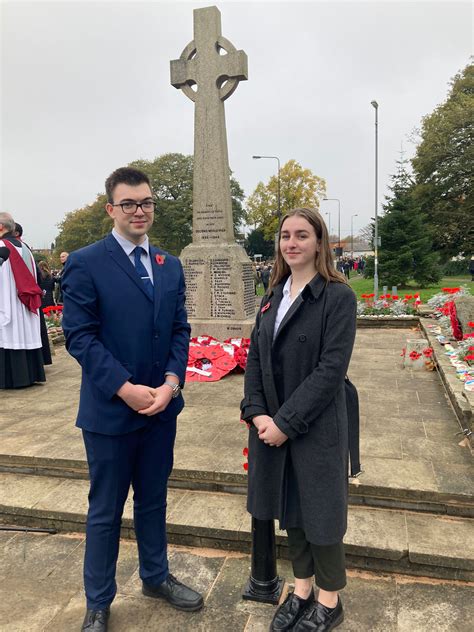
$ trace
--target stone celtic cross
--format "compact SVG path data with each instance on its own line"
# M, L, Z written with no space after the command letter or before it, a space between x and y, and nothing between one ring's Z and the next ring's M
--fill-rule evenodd
M247 55L242 51L238 51L221 33L221 13L215 6L194 10L194 38L184 49L179 59L171 61L171 84L185 93L195 104L194 154L193 203L193 244L210 245L220 243L234 243L230 182L224 102L236 89L239 81L247 79Z

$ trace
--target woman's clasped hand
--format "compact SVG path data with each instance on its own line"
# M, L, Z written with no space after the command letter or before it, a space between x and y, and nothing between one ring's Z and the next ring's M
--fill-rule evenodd
M258 431L259 438L265 443L273 447L280 447L289 437L281 431L270 416L266 415L260 415L253 418L253 422Z

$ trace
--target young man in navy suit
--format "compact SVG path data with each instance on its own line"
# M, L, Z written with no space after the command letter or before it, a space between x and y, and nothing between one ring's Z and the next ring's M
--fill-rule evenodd
M88 632L103 632L107 630L111 604L116 594L115 574L123 509L131 483L134 494L134 523L139 555L139 569L145 596L165 599L177 609L192 611L199 610L203 604L202 596L175 579L168 571L166 532L165 528L167 480L172 469L176 419L184 404L181 391L185 378L190 330L185 309L185 284L180 260L150 245L147 234L154 217L154 205L149 178L143 173L133 168L119 168L106 180L107 212L114 222L112 233L100 241L70 254L62 278L64 301L63 324L67 349L82 367L82 380L77 425L82 429L90 475L89 509L87 520L84 576L87 610L82 629Z

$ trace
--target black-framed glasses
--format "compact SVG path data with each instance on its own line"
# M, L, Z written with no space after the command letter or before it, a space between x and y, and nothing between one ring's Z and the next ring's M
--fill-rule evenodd
M121 203L111 205L115 207L120 206L125 214L134 214L140 207L144 213L150 213L154 212L156 204L151 200L146 200L145 202L139 203L128 201Z

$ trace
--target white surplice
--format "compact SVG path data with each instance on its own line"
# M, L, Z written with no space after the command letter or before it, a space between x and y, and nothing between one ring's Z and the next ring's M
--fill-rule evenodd
M9 258L0 268L0 348L15 350L28 350L42 348L40 328L40 320L38 310L34 313L28 310L19 299L11 265ZM36 281L36 269L32 255L29 251L25 252L26 248L15 247L21 257L25 256L31 258L27 263ZM4 246L5 242L0 239L0 246Z

